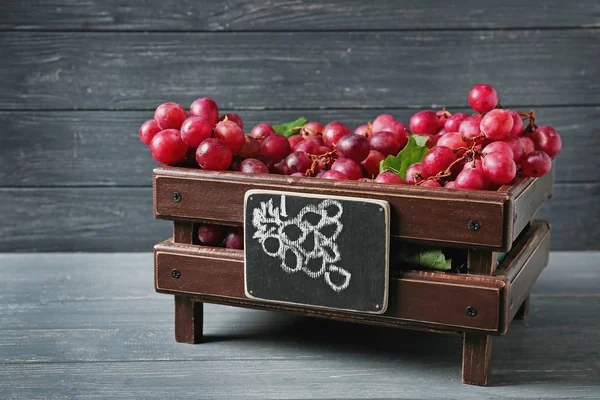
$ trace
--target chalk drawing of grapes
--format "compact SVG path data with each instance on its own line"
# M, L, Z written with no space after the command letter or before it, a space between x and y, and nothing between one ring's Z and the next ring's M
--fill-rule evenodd
M335 265L342 259L336 241L343 229L343 225L340 220L343 210L342 203L327 198L317 205L313 204L306 205L295 217L288 217L286 209L285 195L281 195L280 207L274 207L273 199L263 202L253 210L252 223L256 230L253 239L257 239L266 254L281 261L280 267L287 273L293 273L302 272L314 279L322 277L328 286L336 292L340 292L347 288L350 282L351 274L346 270ZM341 284L333 283L341 281Z

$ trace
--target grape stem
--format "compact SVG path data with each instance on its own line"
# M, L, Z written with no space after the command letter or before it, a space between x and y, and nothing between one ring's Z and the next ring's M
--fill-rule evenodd
M331 164L337 159L336 147L334 143L334 148L330 151L319 155L311 154L307 154L308 158L312 160L312 164L310 168L306 171L306 175L311 177L315 175L315 170L322 161L323 168L327 168Z
M529 122L525 130L528 132L531 132L537 129L537 125L535 123L535 112L536 111L532 110L529 112L518 112L518 113L521 117L525 117L522 119L529 119Z

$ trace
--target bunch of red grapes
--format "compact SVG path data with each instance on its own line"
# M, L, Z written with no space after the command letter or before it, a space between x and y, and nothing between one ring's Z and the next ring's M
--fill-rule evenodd
M499 186L511 183L518 171L530 177L539 177L550 171L553 158L560 152L562 144L559 134L550 126L536 126L534 112L520 112L500 107L496 90L489 85L481 84L472 88L467 99L475 114L458 113L452 114L446 110L418 112L411 117L409 127L387 114L378 115L373 121L352 130L341 122L331 122L325 125L312 121L296 128L297 133L289 137L276 133L272 126L264 123L254 126L249 134L245 134L242 119L236 114L219 115L218 105L210 98L199 98L191 104L189 115L183 107L174 103L163 103L156 109L153 120L146 121L139 130L141 141L148 145L155 160L161 164L193 166L209 170L227 170L245 173L272 173L303 177L343 180L357 180L370 182L481 190L496 190ZM422 160L409 166L404 178L391 168L381 168L382 162L387 156L396 156L406 145L411 134L430 136L427 145L430 149Z

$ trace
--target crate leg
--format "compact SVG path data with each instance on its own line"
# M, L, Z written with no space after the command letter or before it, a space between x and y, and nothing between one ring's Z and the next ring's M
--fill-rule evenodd
M529 313L530 303L530 296L527 296L526 298L521 305L514 318L519 320L523 320L526 319Z
M175 295L175 339L177 342L193 344L201 343L202 339L203 321L203 303L194 301L189 297L185 296Z
M466 384L485 386L488 384L488 379L491 369L491 360L492 338L490 335L471 333L464 333L463 346L463 353L462 382Z

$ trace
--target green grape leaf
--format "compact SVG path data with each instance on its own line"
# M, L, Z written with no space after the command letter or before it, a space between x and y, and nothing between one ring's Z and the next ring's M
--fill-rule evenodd
M409 166L417 162L421 162L426 154L429 150L425 145L428 138L423 136L415 135L410 135L406 146L399 152L397 156L389 156L380 163L380 172L390 171L395 173L404 179L407 170Z
M426 269L430 269L440 271L449 271L452 266L452 259L447 259L440 249L427 248L418 246L404 246L400 251L398 255L399 261Z
M286 136L284 137L289 137L299 133L300 129L296 129L301 127L309 121L305 118L300 116L297 120L272 126L275 132L279 134Z

